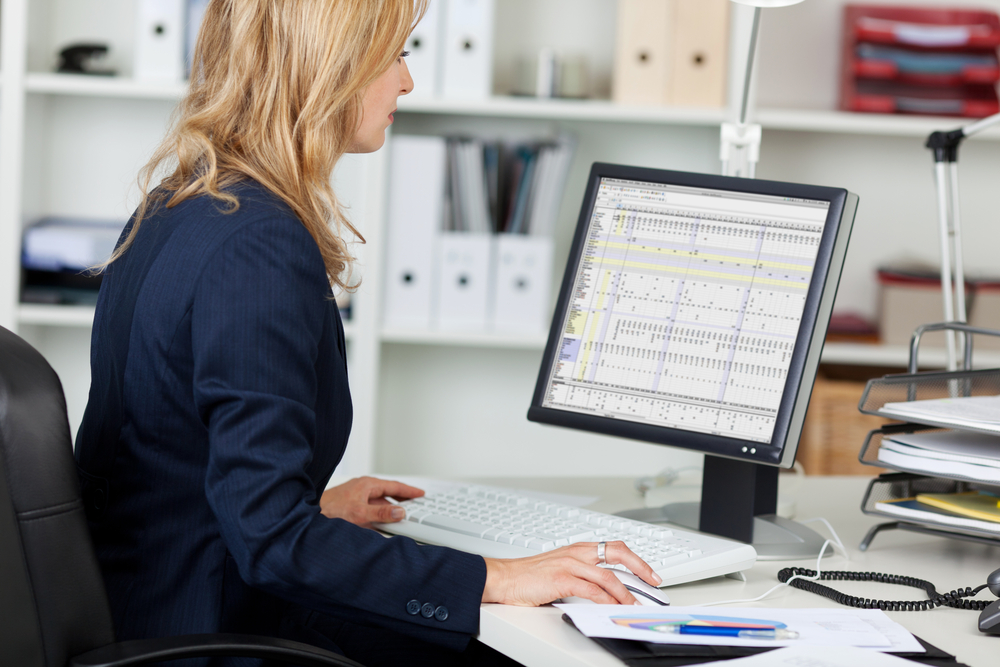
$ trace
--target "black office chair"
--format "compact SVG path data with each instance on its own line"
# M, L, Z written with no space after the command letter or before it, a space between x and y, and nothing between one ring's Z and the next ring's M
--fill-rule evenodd
M203 634L115 643L112 619L102 578L87 527L72 450L64 397L58 376L39 353L17 336L0 326L0 664L25 667L121 667L190 657L235 656L272 659L310 667L362 667L356 662L313 646L279 639L233 634Z

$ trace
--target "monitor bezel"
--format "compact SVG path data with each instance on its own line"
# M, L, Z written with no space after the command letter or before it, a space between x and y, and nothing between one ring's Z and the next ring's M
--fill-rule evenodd
M827 289L836 289L839 280L841 265L830 270L849 193L845 189L764 180L748 179L602 163L594 163L591 169L536 385L528 415L531 421L692 450L708 454L766 465L791 467L795 454L786 450L798 446L798 432L792 442L787 442L800 401L808 402L813 378L804 378L805 373L815 374L815 364L807 363L811 351L823 342L812 340ZM781 403L770 443L762 443L723 436L543 407L543 401L552 367L562 339L562 330L600 181L609 178L830 202L821 239Z

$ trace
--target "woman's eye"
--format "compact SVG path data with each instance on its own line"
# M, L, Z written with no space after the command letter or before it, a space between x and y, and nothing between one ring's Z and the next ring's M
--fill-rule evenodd
M408 57L410 54L410 52L408 51L403 51L400 55L399 57L400 59Z

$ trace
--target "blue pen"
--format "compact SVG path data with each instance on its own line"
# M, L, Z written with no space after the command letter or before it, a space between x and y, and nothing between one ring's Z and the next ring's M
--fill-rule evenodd
M680 624L666 624L655 626L651 628L659 632L686 635L733 637L749 639L772 639L776 640L789 639L795 639L799 636L797 632L780 628L770 629L758 629Z

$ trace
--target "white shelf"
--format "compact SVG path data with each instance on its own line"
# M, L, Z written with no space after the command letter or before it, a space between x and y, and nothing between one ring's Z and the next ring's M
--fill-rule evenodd
M726 115L726 109L707 109L675 107L637 106L619 105L607 100L576 100L497 96L481 100L462 100L431 98L399 98L399 112L456 115L617 122L637 122L657 124L705 125L717 125L723 121Z
M415 113L609 122L637 122L651 124L716 126L728 118L727 109L707 109L675 107L637 106L620 105L606 100L548 100L499 96L481 100L448 100L436 98L400 98L399 112ZM826 110L763 108L755 112L755 119L766 129L791 131L925 137L934 131L958 128L973 121L967 118L860 113ZM1000 141L1000 129L992 129L977 136Z
M426 330L383 329L380 337L383 342L392 343L434 345L450 345L510 349L543 350L547 341L547 333L527 334L509 334L477 332L457 332Z
M851 343L829 343L824 346L821 363L866 366L886 366L906 368L909 360L909 346L904 345L853 344ZM946 349L922 347L919 356L920 368L944 368L946 364ZM1000 367L1000 351L974 351L973 363L976 368Z
M139 81L122 77L111 77L87 75L47 73L28 73L25 79L25 88L29 93L146 99L177 101L183 97L187 90L187 83L155 83Z
M93 323L95 308L91 306L77 306L30 304L21 304L18 308L17 320L20 324L71 327L91 327Z
M906 136L925 137L934 131L956 129L975 121L970 118L930 116L915 116L895 114L856 113L840 111L761 108L755 115L757 121L766 129L851 134L863 134L887 136ZM1000 139L1000 129L990 129L975 137L996 140Z
M730 115L725 108L668 107L620 105L607 100L573 100L496 96L482 100L460 100L433 98L400 98L399 112L493 117L640 123L671 125L716 126ZM924 137L934 131L960 127L973 120L964 118L855 113L841 111L762 108L755 113L756 120L766 129L791 131ZM156 83L137 81L128 78L49 73L29 73L24 82L29 93L178 101L187 93L187 83ZM977 136L1000 141L1000 127Z

